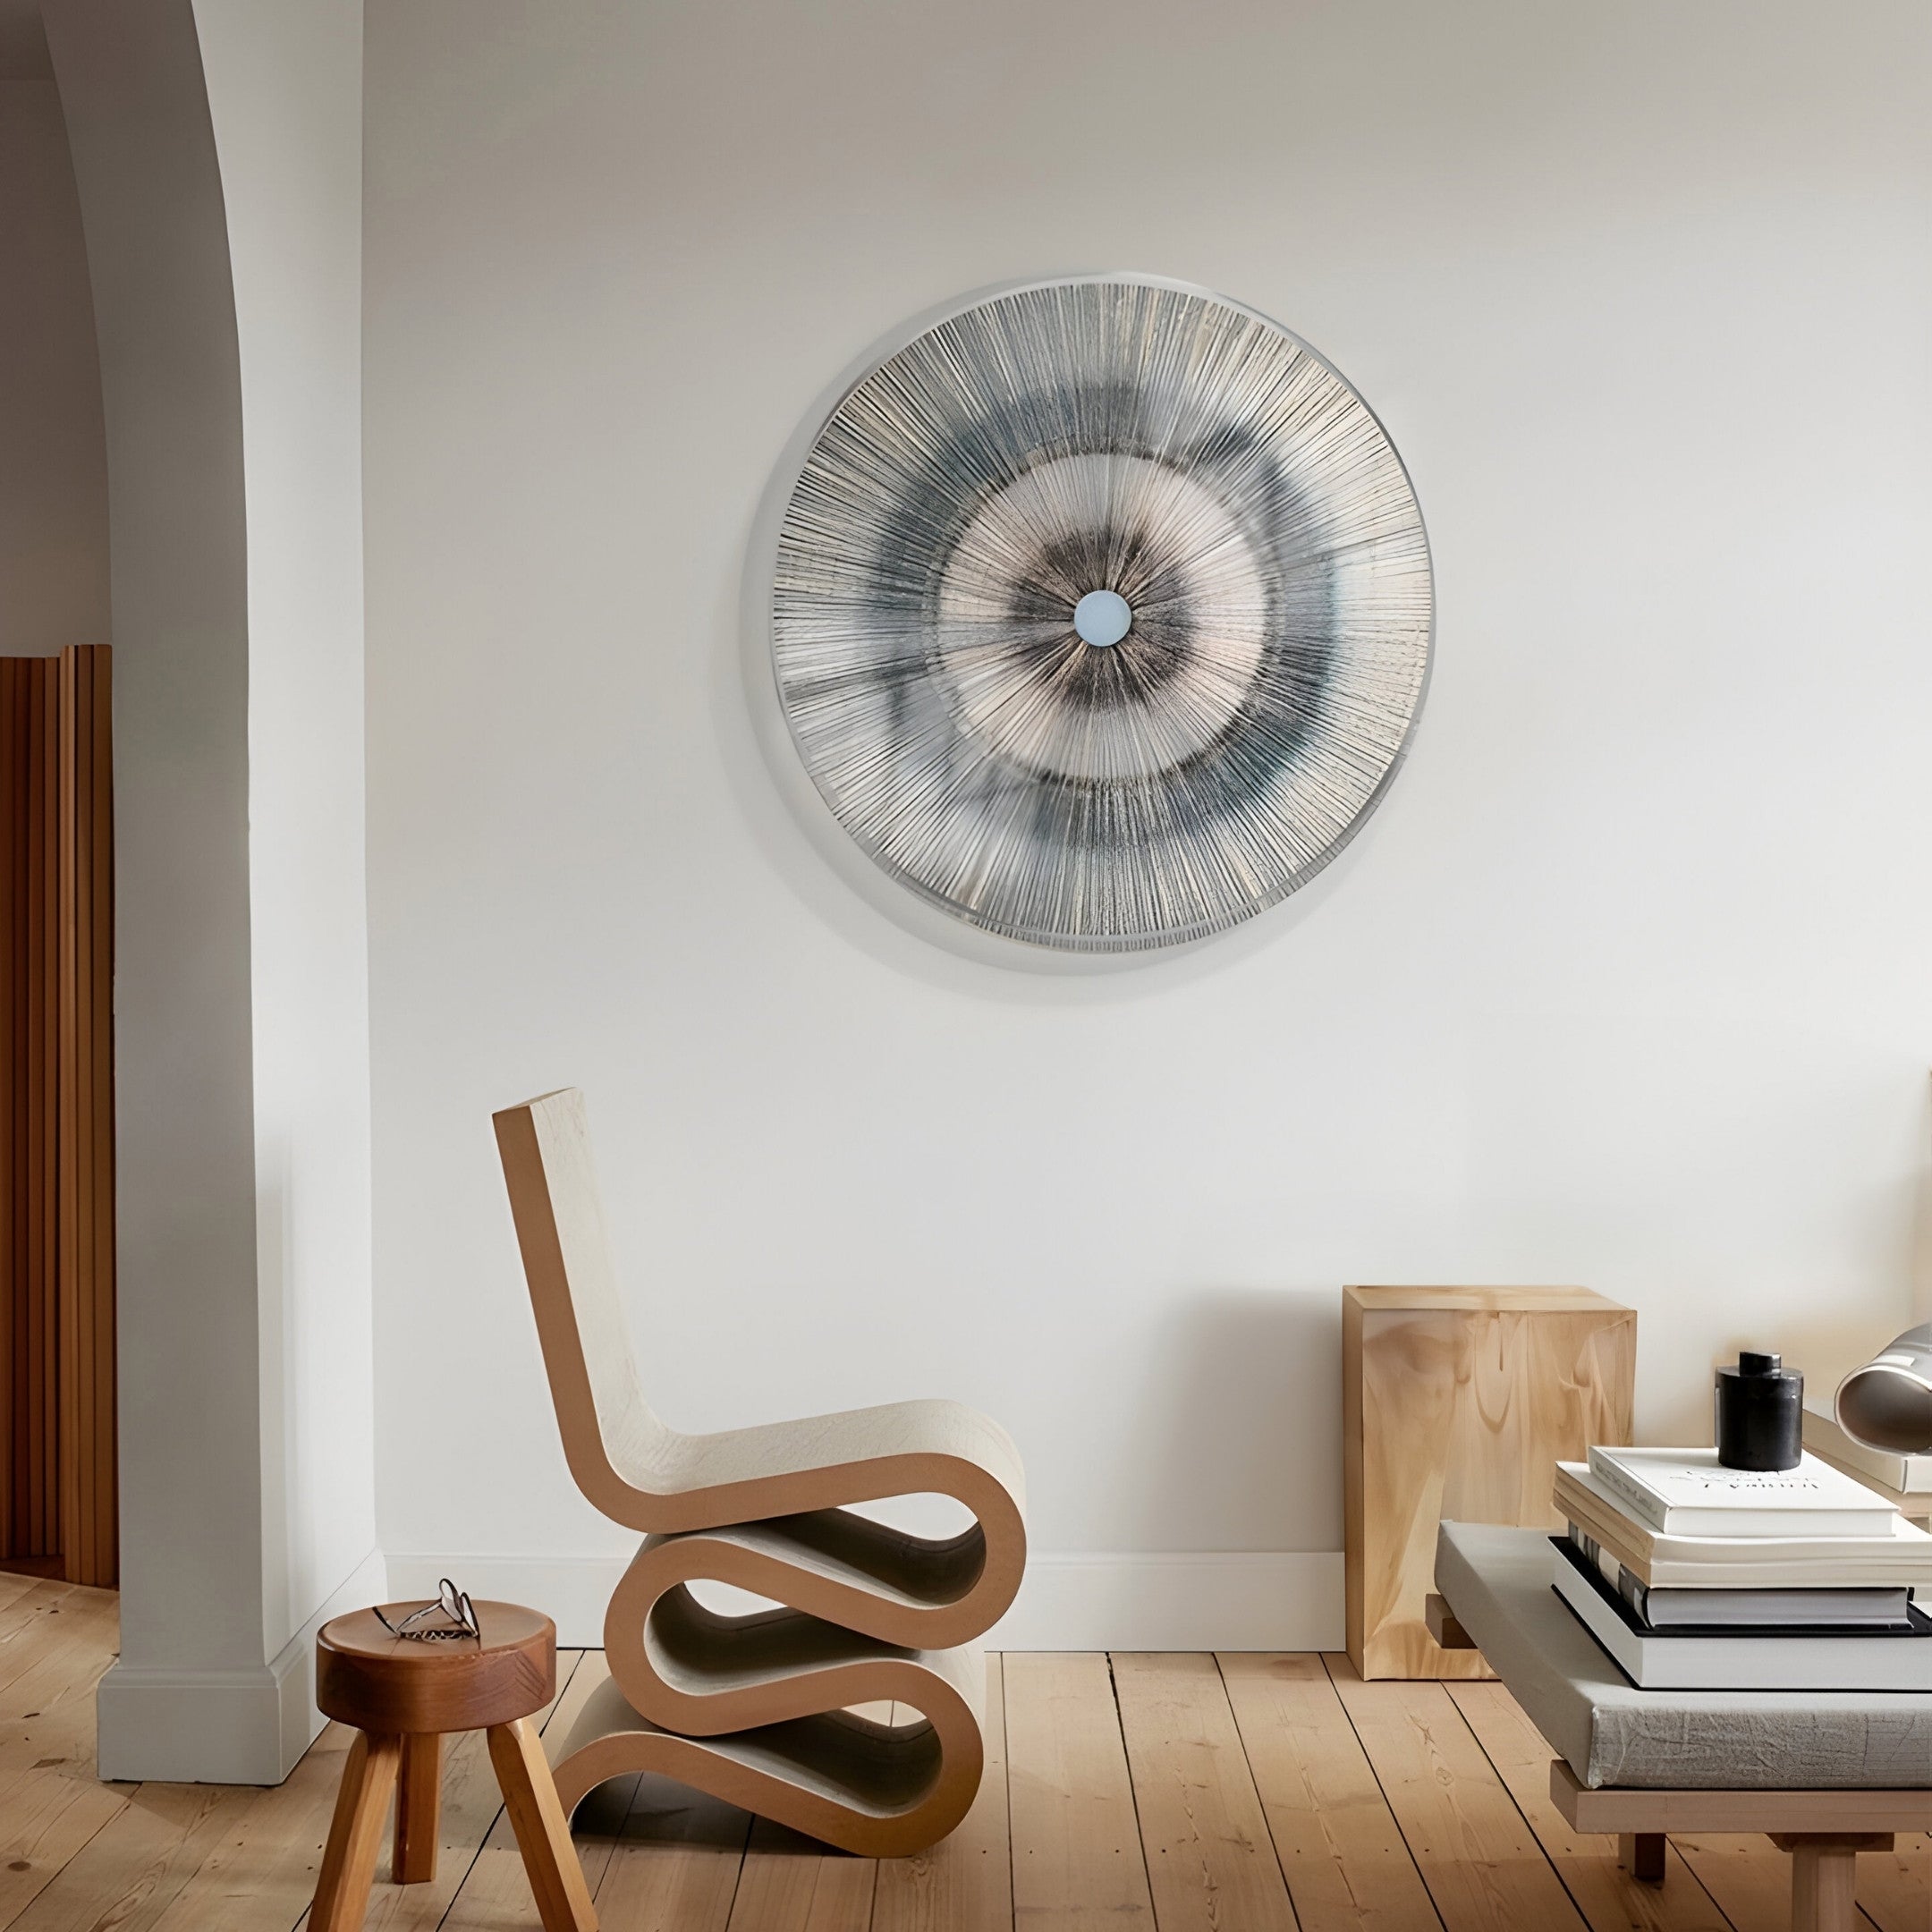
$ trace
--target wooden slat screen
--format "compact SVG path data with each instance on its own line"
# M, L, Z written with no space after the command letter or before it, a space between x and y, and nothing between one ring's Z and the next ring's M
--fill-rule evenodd
M4 794L4 1158L6 1292L0 1329L5 1348L6 1555L32 1558L59 1555L59 1492L53 1419L57 1412L56 1356L58 1307L55 1154L57 1143L57 920L50 890L57 877L57 661L50 659L0 660L0 728L5 735L0 784Z
M8 1411L0 1428L0 1561L59 1561L59 1572L76 1581L112 1585L116 1577L114 1300L110 653L106 647L76 647L53 658L0 659L0 1386Z
M65 1575L76 1582L112 1585L117 1573L114 1100L112 979L113 893L110 651L103 646L66 649L60 659L59 882L59 1096L58 1250L61 1520Z

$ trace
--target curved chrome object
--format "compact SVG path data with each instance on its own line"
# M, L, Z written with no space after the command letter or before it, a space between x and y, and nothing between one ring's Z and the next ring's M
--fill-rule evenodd
M1851 1373L1838 1386L1835 1405L1837 1421L1851 1437L1868 1446L1901 1455L1932 1453L1932 1322L1904 1331L1871 1361Z

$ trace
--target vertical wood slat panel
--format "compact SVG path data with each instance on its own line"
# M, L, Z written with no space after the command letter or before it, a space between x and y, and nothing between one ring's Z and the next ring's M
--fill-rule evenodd
M117 1268L114 1209L116 1181L115 1153L114 989L114 841L111 648L91 651L92 680L89 877L92 928L91 1017L91 1153L95 1343L90 1357L95 1387L93 1488L95 1574L84 1580L108 1587L118 1582Z
M46 869L39 960L43 990L40 1023L43 1059L41 1114L44 1155L39 1188L43 1250L41 1271L39 1375L41 1554L56 1556L61 1551L61 1474L58 1451L60 1404L59 1160L60 1106L60 830L61 694L58 662L47 659L42 670L44 687L39 724L46 782L43 792L46 814L40 847Z
M25 959L24 912L25 728L24 667L21 660L0 659L0 1394L7 1411L0 1420L0 1555L13 1551L17 1514L16 1478L19 1463L15 1436L20 1408L15 1377L18 1355L14 1328L24 1274L23 1199L15 1167L23 1143L21 1126L24 1098L21 1050L24 1038Z
M0 1559L57 1561L70 1580L111 1585L117 1580L114 1402L110 651L105 647L81 647L52 659L0 659Z
M44 1553L52 1556L62 1552L62 1479L59 1453L61 1343L60 1302L61 1237L59 1225L61 1042L60 1038L61 881L60 823L61 749L63 733L61 678L58 660L47 660L44 670L43 733L48 777L47 816L43 845L47 867L46 931L43 937L45 1078L43 1111L48 1154L40 1184L46 1248L42 1275L43 1343L39 1360L43 1437L42 1509Z
M111 658L106 647L69 647L60 662L59 1112L60 1543L68 1580L111 1588L117 1580L117 1547L113 1187Z
M60 1179L61 1410L62 1545L66 1575L72 1580L91 1568L90 1515L80 1448L91 1436L91 1319L90 1188L82 1148L92 1138L82 1134L83 1097L89 1092L87 1051L90 1030L80 994L89 948L90 901L82 878L89 811L83 801L91 763L89 678L79 655L69 649L61 658L61 868L59 886L61 1086Z
M26 1234L22 1267L18 1284L16 1386L20 1485L17 1491L15 1555L43 1555L44 1513L41 1503L44 1419L40 1413L38 1361L41 1335L41 1267L45 1246L38 1184L47 1159L41 1103L45 1061L41 1028L46 983L41 962L46 875L42 851L47 784L40 729L44 694L41 664L30 661L25 668L23 835L25 1001L21 1047L23 1104L21 1123L20 1209Z
M58 682L55 660L33 659L26 662L26 936L23 1158L24 1273L18 1284L23 1318L15 1321L22 1346L16 1361L19 1425L25 1434L15 1440L25 1471L24 1490L17 1490L16 1555L47 1558L59 1555L59 1478L55 1442L58 1411L57 1360L58 928L55 902L58 870Z

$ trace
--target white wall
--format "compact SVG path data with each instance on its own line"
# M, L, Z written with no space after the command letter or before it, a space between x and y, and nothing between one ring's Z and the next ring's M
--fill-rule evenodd
M72 643L105 642L108 637L107 482L99 370L80 208L63 114L37 0L0 0L0 259L8 266L0 278L0 655L47 655Z
M1035 1606L1013 1640L1079 1643L1158 1638L1128 1613L1149 1578L1189 1578L1191 1553L1257 1553L1200 1572L1207 1620L1169 1620L1174 1640L1227 1640L1213 1578L1260 1579L1241 1640L1330 1641L1340 1623L1337 1291L1347 1281L1580 1281L1641 1310L1640 1425L1651 1437L1694 1436L1707 1419L1709 1364L1743 1340L1780 1345L1815 1375L1891 1333L1907 1313L1925 1162L1932 906L1932 657L1919 565L1932 484L1924 318L1932 305L1932 24L1920 6L370 0L367 27L366 439L380 1529L400 1582L451 1563L476 1585L561 1597L606 1574L623 1540L571 1491L547 1407L487 1114L563 1081L589 1089L646 1377L678 1425L702 1428L943 1391L983 1405L1013 1429L1029 1463ZM965 961L883 919L827 867L781 804L748 725L738 623L750 525L773 464L824 386L867 343L930 303L1011 275L1131 267L1207 284L1281 318L1335 360L1383 417L1414 473L1438 570L1439 644L1415 754L1367 835L1291 907L1225 945L1134 974L1046 979Z

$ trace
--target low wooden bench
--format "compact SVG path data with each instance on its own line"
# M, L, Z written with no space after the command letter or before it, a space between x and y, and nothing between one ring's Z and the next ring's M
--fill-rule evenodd
M1445 1522L1440 1536L1428 1627L1445 1648L1477 1648L1558 1754L1551 1768L1551 1798L1572 1829L1618 1836L1621 1862L1640 1881L1662 1884L1671 1833L1765 1833L1792 1858L1792 1932L1849 1932L1856 1925L1855 1860L1860 1851L1891 1850L1895 1832L1932 1830L1932 1695L1908 1692L1643 1691L1632 1687L1551 1588L1554 1551L1541 1530ZM1781 1776L1777 1786L1727 1783L1752 1763ZM1749 1733L1754 1749L1737 1749L1738 1733Z

